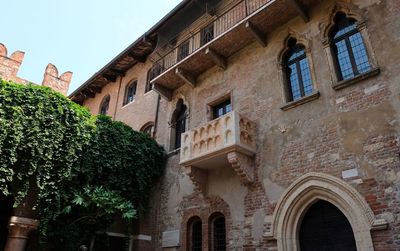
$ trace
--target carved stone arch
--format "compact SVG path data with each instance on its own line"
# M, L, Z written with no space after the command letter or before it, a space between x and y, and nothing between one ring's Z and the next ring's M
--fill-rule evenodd
M347 183L337 178L327 174L311 172L305 175L294 182L286 191L282 196L277 205L274 212L270 232L266 234L269 238L277 240L278 250L283 251L292 251L299 250L299 244L298 235L301 222L304 215L309 207L319 200L324 200L334 205L345 215L353 229L355 241L358 249L363 251L374 250L370 231L373 230L383 229L387 227L387 222L383 219L377 219L364 198L360 193Z
M287 53L288 49L288 45L290 40L292 39L296 39L297 43L298 43L304 46L305 48L306 53L308 54L311 52L310 45L310 41L307 39L305 35L294 30L289 28L286 33L286 35L283 41L282 48L279 53L278 56L277 61L280 67L281 67L286 53Z
M323 21L320 22L319 27L321 31L323 44L325 45L329 45L329 41L330 41L329 37L331 32L335 25L334 19L336 14L340 12L344 13L348 18L351 18L357 20L358 25L361 26L365 26L365 19L362 10L355 5L351 3L345 2L337 2L330 6L328 11L327 12L328 14Z

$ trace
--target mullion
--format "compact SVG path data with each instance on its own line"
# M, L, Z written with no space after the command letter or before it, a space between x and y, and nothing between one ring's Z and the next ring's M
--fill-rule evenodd
M359 75L358 68L357 70L357 65L355 61L353 50L349 39L349 36L345 38L346 47L347 47L350 60L351 64L352 64L353 72L354 76Z

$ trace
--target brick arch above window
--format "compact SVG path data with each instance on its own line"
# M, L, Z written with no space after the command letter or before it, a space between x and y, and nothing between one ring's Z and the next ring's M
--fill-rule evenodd
M185 201L190 202L182 204L183 208L182 207L183 212L181 224L181 244L182 250L189 250L188 244L188 240L187 235L189 230L187 222L188 223L192 217L198 217L202 219L203 225L202 233L203 241L203 250L210 250L209 235L210 233L209 228L209 224L210 216L222 215L225 217L226 233L227 250L229 250L229 246L228 244L231 237L230 229L232 228L232 221L229 206L223 199L217 196L202 198L197 194L193 194L184 198Z

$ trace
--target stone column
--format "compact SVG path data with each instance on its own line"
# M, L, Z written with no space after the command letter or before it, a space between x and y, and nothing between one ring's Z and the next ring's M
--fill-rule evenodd
M37 229L39 225L39 221L34 219L12 216L10 219L8 229L9 227L9 233L6 246L4 251L25 251L25 250L29 235L32 231Z

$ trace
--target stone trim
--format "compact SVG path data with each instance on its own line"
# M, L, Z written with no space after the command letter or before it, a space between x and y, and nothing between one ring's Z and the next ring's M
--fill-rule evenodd
M377 75L380 73L380 68L376 68L362 74L360 74L350 79L339 81L341 82L335 83L331 86L335 90L339 90L349 86L357 83L361 81Z
M318 200L324 200L330 202L343 212L349 221L353 229L357 247L357 250L370 251L374 250L370 230L386 229L388 223L382 219L376 219L375 215L362 195L354 188L342 180L327 174L311 172L303 176L294 182L286 191L282 196L275 209L272 219L270 232L265 233L265 238L277 240L278 250L285 251L299 250L298 235L301 219L309 207Z
M301 105L312 101L318 99L320 96L320 92L317 90L311 94L307 96L306 96L294 101L292 101L280 107L281 110L286 111Z

